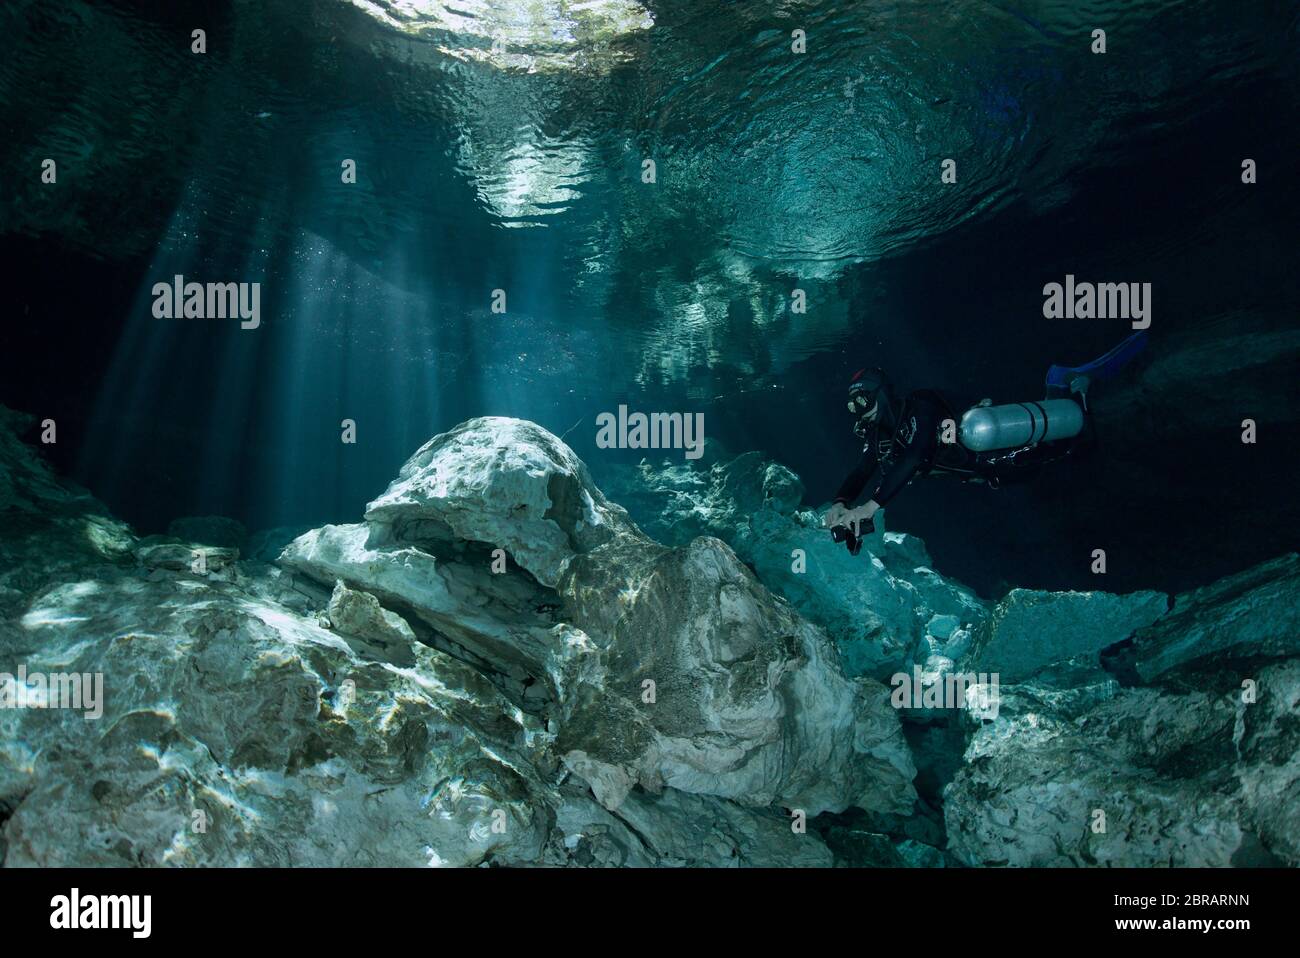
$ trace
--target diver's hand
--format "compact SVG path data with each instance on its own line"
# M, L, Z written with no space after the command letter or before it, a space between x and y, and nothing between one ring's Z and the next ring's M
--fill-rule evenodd
M881 507L875 500L871 500L852 510L847 510L841 518L841 523L851 525L855 536L861 537L860 527L863 522L870 520Z
M832 528L846 524L846 517L850 512L842 502L835 502L826 513L823 522L825 528Z

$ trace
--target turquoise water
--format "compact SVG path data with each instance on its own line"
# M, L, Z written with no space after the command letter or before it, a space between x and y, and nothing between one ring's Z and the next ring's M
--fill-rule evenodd
M252 528L352 518L424 439L474 415L519 415L563 435L594 469L638 456L596 447L596 417L619 406L705 415L707 434L735 452L759 448L803 477L809 504L825 503L857 453L842 410L847 375L864 364L888 366L906 388L940 387L967 401L1038 398L1048 363L1087 361L1127 334L1126 323L1045 322L1040 288L1068 273L1155 284L1154 377L1109 410L1110 457L993 501L962 490L911 489L890 520L929 539L940 565L991 592L1008 584L1077 585L1087 578L1067 555L1099 538L1143 555L1117 570L1117 586L1186 586L1273 554L1296 527L1294 507L1276 505L1290 477L1283 460L1247 461L1238 447L1206 456L1204 394L1227 395L1222 430L1251 410L1288 437L1298 428L1290 382L1297 293L1293 272L1297 6L1292 2L886 3L556 2L254 4L8 3L0 17L0 86L6 179L0 226L20 314L4 364L5 403L58 414L68 438L52 455L120 513L148 530L186 513L235 515ZM156 319L152 287L178 274L195 281L261 283L261 325ZM1242 331L1262 352L1241 366L1230 336ZM1243 156L1262 168L1253 194L1239 180ZM42 159L58 157L57 189L38 180ZM343 420L357 423L358 445L338 442Z

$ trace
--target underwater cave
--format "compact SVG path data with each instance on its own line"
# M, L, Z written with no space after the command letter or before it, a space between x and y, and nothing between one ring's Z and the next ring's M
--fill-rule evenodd
M1300 5L1282 0L1006 0L756 0L238 0L232 3L17 0L0 8L0 254L7 265L0 371L0 865L13 867L391 866L1025 868L1300 866L1300 517L1295 480L1299 442Z

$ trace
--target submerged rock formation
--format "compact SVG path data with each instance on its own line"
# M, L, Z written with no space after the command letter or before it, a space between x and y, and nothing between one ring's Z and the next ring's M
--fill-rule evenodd
M1296 628L1300 603L1300 557L1293 553L1224 579L1202 589L1176 597L1170 615L1135 634L1136 670L1145 681L1156 680L1177 669L1201 667L1216 668L1228 663L1260 658L1278 658L1300 655L1300 632Z
M825 629L838 646L845 672L883 680L955 642L967 641L988 615L986 604L967 589L938 575L922 541L911 535L885 532L872 536L867 550L856 558L829 537L821 523L822 510L800 509L804 485L792 471L753 452L700 469L667 461L658 468L647 463L615 474L608 484L614 498L627 507L649 533L664 542L680 545L699 535L713 535L728 543L767 587L788 600L802 614Z
M856 559L829 538L812 512L798 508L802 487L784 467L750 454L699 468L673 463L624 470L608 485L644 526L667 539L711 532L731 543L765 583L830 632L849 671L867 661L879 678L920 676L927 688L941 692L946 677L997 678L991 702L901 709L918 771L918 813L941 807L947 857L965 865L1213 865L1300 864L1295 838L1300 828L1300 555L1284 556L1173 600L1161 593L1048 592L1014 589L991 608L933 571L919 539L890 533L872 536ZM901 823L869 815L864 826L831 823L824 835L835 851L861 864L944 863L932 844L913 843ZM865 660L859 650L872 627L887 633ZM803 572L791 570L790 549L803 549L811 560Z
M766 591L722 542L703 538L677 550L654 543L600 494L568 447L531 423L489 419L470 422L425 444L358 526L327 526L297 538L285 552L283 568L237 559L204 567L153 558L160 548L177 561L213 547L174 540L147 545L85 493L60 482L7 429L0 433L0 508L4 512L2 672L102 674L102 718L66 708L0 710L0 808L6 864L394 864L830 864L831 854L814 832L792 829L790 816L860 806L901 814L913 803L911 757L883 685L842 676L827 637Z
M1086 694L1065 694L1048 679L1001 689L1001 715L976 727L962 764L944 796L951 852L969 865L1071 865L1176 866L1300 864L1300 660L1292 659L1254 672L1252 695L1237 687L1170 688L1166 687L1119 688L1101 678Z
M657 792L664 787L816 813L856 805L900 811L910 807L913 769L885 688L870 680L849 681L839 672L833 647L823 634L769 594L722 541L704 536L674 550L649 539L593 485L583 464L556 438L530 422L491 418L473 420L430 441L409 460L392 486L366 509L366 523L312 531L287 547L282 563L324 584L340 578L410 612L438 634L451 652L477 663L523 704L531 702L555 727L558 754L610 810L619 809L633 785Z
M975 672L998 672L1002 682L1017 682L1046 667L1087 654L1095 660L1101 651L1131 636L1136 629L1149 625L1166 612L1168 604L1166 595L1151 591L1122 595L1099 592L1070 592L1058 593L1013 589L997 606L972 643L962 665Z
M790 472L751 454L698 471L643 468L615 483L641 524L603 494L567 445L530 422L476 418L425 443L356 524L323 526L294 538L276 564L241 556L219 520L176 524L168 536L139 537L86 492L60 480L17 438L23 417L0 408L0 779L0 855L5 865L1020 865L1300 863L1300 658L1295 656L1300 560L1288 556L1169 603L1161 594L1011 593L993 608L933 570L919 540L887 532L851 558L799 506L802 486ZM967 669L1004 674L991 708L892 708L888 668L914 667L931 682Z

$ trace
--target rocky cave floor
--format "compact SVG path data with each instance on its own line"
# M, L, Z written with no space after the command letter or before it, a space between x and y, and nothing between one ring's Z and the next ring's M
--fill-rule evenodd
M90 720L74 709L0 708L0 857L5 865L881 866L1298 865L1300 855L1300 557L1288 554L1188 594L1013 591L994 604L935 572L922 542L908 534L878 533L855 558L826 536L792 472L755 454L616 469L604 495L569 448L539 426L515 419L477 418L425 443L357 523L247 534L235 521L213 517L178 520L166 536L140 537L18 439L30 419L0 406L0 672L103 674L103 716ZM998 674L998 697L978 708L893 707L891 677L901 672L933 682L951 674Z

